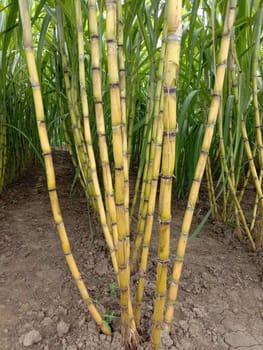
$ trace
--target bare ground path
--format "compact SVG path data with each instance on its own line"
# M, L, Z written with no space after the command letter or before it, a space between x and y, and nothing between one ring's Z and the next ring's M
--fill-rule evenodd
M65 152L60 152L55 155L57 173L58 191L66 224L73 250L91 294L105 318L113 322L114 335L111 339L99 333L89 315L84 309L77 291L67 269L53 223L43 175L41 169L31 169L26 176L8 188L0 197L0 350L16 350L25 348L50 350L63 349L71 350L84 349L122 349L119 327L118 301L115 280L99 226L94 221L88 211L85 199L77 186L70 197L69 193L74 175L71 168L69 158ZM256 350L263 350L263 253L250 253L236 241L231 239L230 229L218 223L209 222L203 229L201 234L189 243L171 336L164 339L164 349L199 350L221 349ZM143 334L149 333L149 322L152 312L152 298L154 291L156 258L155 254L157 238L155 233L145 297L146 302L143 311L142 330ZM177 216L181 214L184 206L179 203L174 208ZM179 223L175 219L173 232L178 233ZM146 350L148 340L146 336L141 348Z

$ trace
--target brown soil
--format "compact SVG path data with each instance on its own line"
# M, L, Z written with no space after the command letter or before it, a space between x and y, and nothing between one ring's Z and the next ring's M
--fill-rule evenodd
M0 197L0 339L0 349L5 350L23 349L30 337L28 332L36 330L31 336L36 343L28 348L49 350L64 349L70 350L85 349L123 349L119 327L119 311L117 291L114 276L99 225L94 220L80 189L77 185L70 196L70 189L74 177L68 156L64 151L55 154L58 193L73 252L78 262L84 279L99 309L106 319L111 321L114 333L112 338L99 333L89 314L84 309L80 297L68 271L52 219L44 177L40 168L31 169L26 176L8 188ZM199 350L204 349L211 350L216 349L263 350L263 270L262 253L253 253L234 239L230 228L218 223L209 221L200 234L189 243L178 300L176 305L174 322L170 336L163 339L163 349ZM142 334L150 334L149 327L152 314L152 299L155 288L155 280L157 236L157 228L155 228L147 281L142 323ZM176 218L173 222L173 236L178 234L183 210L185 206L182 202L177 202L174 206ZM201 200L195 222L206 212ZM147 336L144 336L144 341L139 348L146 350L149 346Z

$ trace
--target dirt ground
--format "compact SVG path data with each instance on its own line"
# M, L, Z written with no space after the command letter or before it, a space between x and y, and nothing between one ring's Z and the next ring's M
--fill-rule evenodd
M58 192L66 226L72 245L72 249L90 293L104 317L110 322L114 330L113 337L107 337L99 332L85 309L67 268L53 222L52 218L42 170L38 168L31 169L28 173L5 191L0 198L0 350L16 350L25 348L50 350L63 349L71 350L84 349L123 349L119 327L119 309L116 283L99 225L95 223L92 213L87 207L86 200L78 186L69 195L74 176L68 156L64 151L55 154ZM263 350L263 257L262 252L253 253L234 239L230 228L218 223L209 221L198 236L189 243L175 314L175 318L170 337L163 338L163 349L186 350L238 349ZM151 333L149 327L152 314L152 299L155 288L155 282L157 229L155 227L143 310L142 329L143 334ZM175 216L172 232L175 237L178 233L183 211L185 206L183 202L176 202L174 206ZM149 349L149 339L146 335L140 349ZM197 210L196 223L206 209L201 206Z

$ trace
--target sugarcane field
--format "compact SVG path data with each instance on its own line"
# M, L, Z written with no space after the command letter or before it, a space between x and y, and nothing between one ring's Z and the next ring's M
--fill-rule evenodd
M262 138L263 106L263 0L28 0L1 0L0 5L0 350L40 349L45 350L151 350L263 350L263 142Z

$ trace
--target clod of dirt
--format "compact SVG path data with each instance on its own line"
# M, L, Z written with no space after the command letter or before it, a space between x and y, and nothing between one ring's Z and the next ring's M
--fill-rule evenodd
M239 332L235 332L227 333L225 336L225 341L226 343L234 348L243 347L250 347L258 345L256 341L251 335L246 332L238 331Z
M163 336L162 334L162 343L164 347L169 347L173 345L173 341L169 335L168 334L164 334Z
M188 323L184 320L181 320L178 322L180 326L184 331L185 332L187 332L189 328L189 327Z
M34 344L39 343L42 339L41 335L38 330L33 329L20 337L20 343L22 343L24 347L28 347Z
M49 317L45 317L42 322L42 325L45 326L50 326L52 323L52 319Z
M57 324L57 332L59 337L62 337L69 332L70 326L71 325L67 323L62 320Z
M100 276L102 276L108 273L108 269L107 262L105 259L101 261L95 268L95 272Z
M40 321L44 319L45 315L43 311L39 311L36 316L36 318Z
M75 345L69 345L67 348L67 350L78 350L77 346Z

